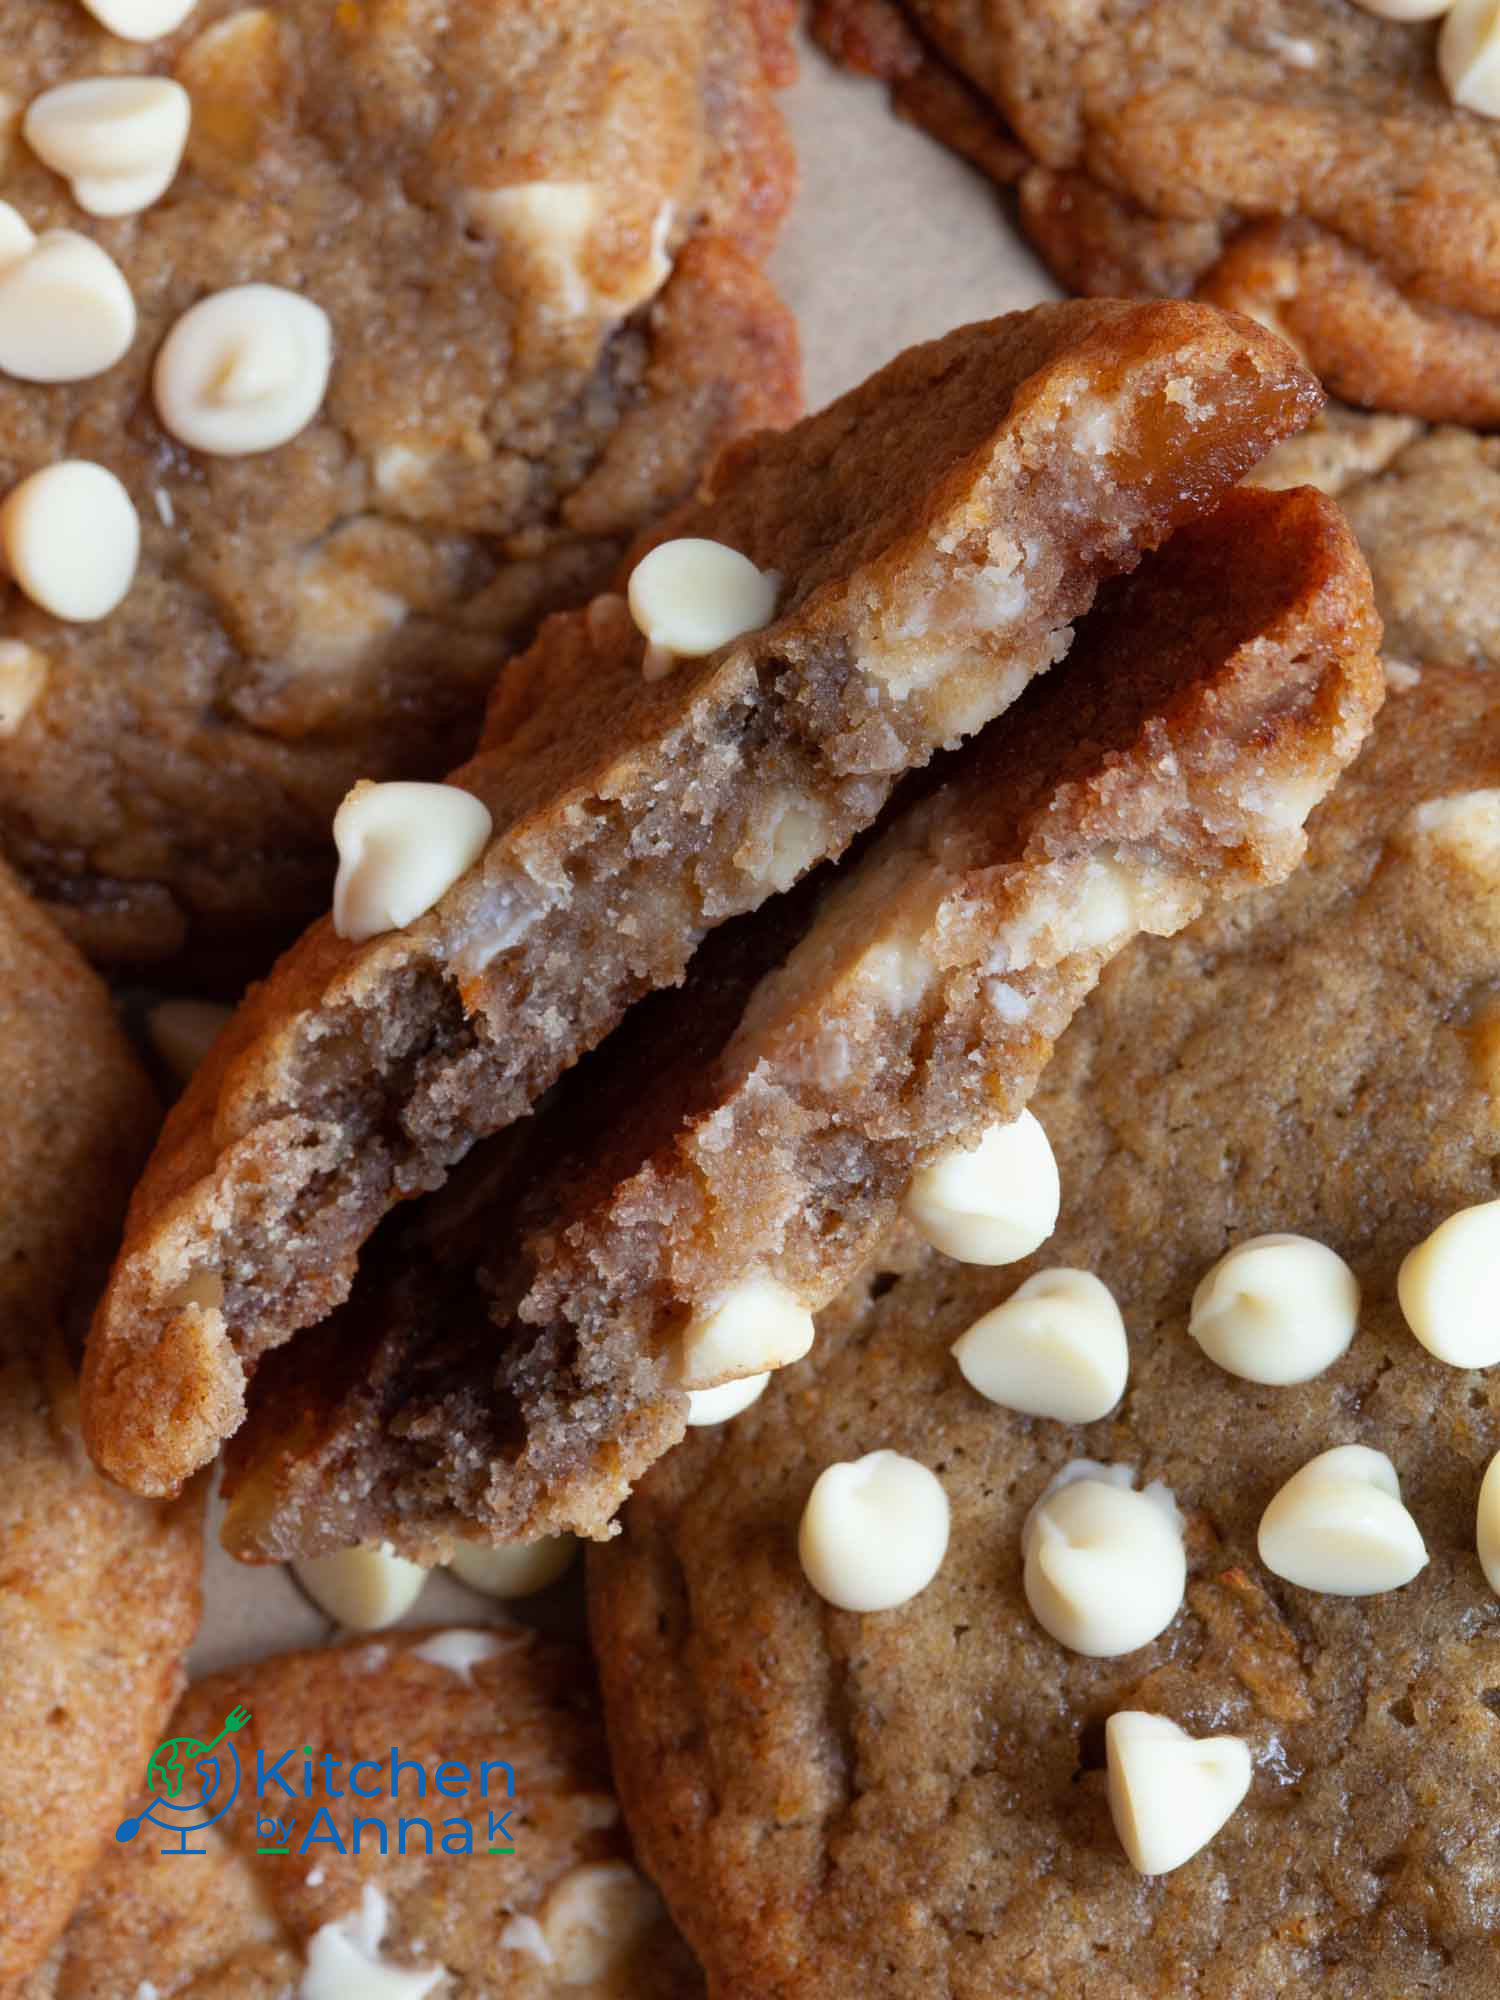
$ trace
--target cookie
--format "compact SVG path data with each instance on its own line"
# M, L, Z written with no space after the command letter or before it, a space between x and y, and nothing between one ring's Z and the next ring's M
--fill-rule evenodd
M273 1658L196 1683L169 1724L171 1736L207 1746L226 1725L241 1777L235 1804L200 1832L201 1812L174 1817L159 1788L147 1788L131 1809L160 1814L104 1858L58 1950L25 1990L25 2000L138 2000L146 1991L176 2000L277 2000L288 1993L382 1993L413 2000L435 1991L448 2000L536 2000L561 1992L612 2000L691 2000L703 1982L654 1893L632 1865L612 1791L590 1668L582 1649L541 1639L517 1625L472 1631L413 1632ZM179 1800L203 1796L192 1750ZM197 1860L174 1851L179 1838L198 1850ZM403 1764L393 1793L392 1749Z
M699 1432L653 1471L626 1509L624 1535L591 1555L592 1612L622 1797L643 1857L707 1968L711 1990L750 1996L961 1991L1119 1999L1181 1992L1478 1997L1493 1984L1491 1791L1500 1616L1475 1556L1475 1495L1500 1433L1495 1377L1442 1364L1405 1329L1395 1287L1403 1256L1456 1209L1500 1195L1499 866L1493 835L1500 727L1486 670L1423 662L1420 683L1393 694L1361 759L1309 825L1309 863L1287 882L1118 958L1067 1033L1034 1101L1062 1172L1062 1226L1030 1262L996 1272L911 1254L876 1267L823 1319L816 1347L725 1432ZM1086 1457L1166 1484L1186 1519L1187 1601L1157 1640L1117 1658L1063 1649L1032 1617L1022 1588L1021 1524L1055 1473ZM1228 1246L1278 1230L1307 1234L1348 1260L1361 1290L1357 1329L1344 1357L1299 1386L1263 1387L1217 1367L1186 1330L1195 1287ZM1114 1413L1083 1427L1013 1413L974 1392L948 1349L1040 1267L1091 1271L1116 1297L1129 1336L1130 1384ZM911 1455L940 1478L952 1509L952 1536L937 1580L899 1609L858 1617L815 1596L797 1561L798 1517L823 1468L879 1447ZM1316 1453L1356 1442L1389 1453L1430 1561L1406 1587L1371 1596L1333 1596L1285 1582L1258 1560L1258 1521L1274 1493ZM1104 1771L1106 1718L1133 1709L1250 1745L1250 1794L1194 1860L1153 1881L1133 1872L1110 1824Z
M4 869L0 869L0 1055L7 1106L0 1146L0 1568L0 1988L6 1990L42 1957L65 1920L74 1897L181 1685L181 1663L196 1622L201 1512L193 1498L173 1506L140 1502L99 1478L82 1447L72 1355L105 1268L129 1187L155 1131L156 1106L97 980Z
M1018 0L818 0L813 25L833 55L891 81L899 106L1018 193L1021 223L1065 288L1092 295L1195 294L1255 314L1293 339L1336 395L1369 407L1482 426L1500 423L1500 299L1490 244L1500 224L1500 122L1451 101L1437 68L1438 20L1392 21L1347 0L1278 0L1254 10L1159 0L1145 6L1037 9Z
M1253 483L1280 486L1310 483L1339 498L1370 565L1384 626L1387 666L1395 684L1408 684L1422 661L1482 664L1500 661L1500 440L1453 426L1425 427L1410 419L1367 415L1330 406L1306 433L1276 449L1250 477Z
M265 1558L383 1539L427 1557L457 1533L510 1541L566 1529L604 1537L632 1482L682 1434L693 1388L762 1370L767 1291L803 1315L828 1303L888 1231L915 1173L1020 1114L1059 1034L1110 958L1139 932L1171 933L1213 900L1286 875L1301 855L1301 819L1359 747L1383 692L1367 576L1336 505L1320 496L1237 494L1100 595L1067 660L964 751L935 768L931 794L899 811L865 852L703 948L682 989L645 1004L486 1173L484 1163L378 1249L348 1310L262 1366L226 1468L226 1545ZM694 1359L694 1335L741 1301L750 1323L710 1362Z
M150 44L120 42L75 4L11 12L0 30L5 199L35 232L80 231L118 267L102 296L133 296L135 331L121 360L88 379L45 385L0 374L0 493L62 458L95 461L121 480L140 522L140 561L123 602L95 623L68 622L8 590L0 681L0 847L93 955L118 963L186 962L198 975L255 972L325 904L334 866L327 826L340 797L361 776L436 777L470 752L497 668L549 611L593 595L640 527L686 496L719 446L738 431L797 414L795 331L759 266L791 189L791 154L768 85L789 72L785 11L775 0L590 0L562 16L539 0L379 6L288 0L273 8L200 0L178 30ZM169 79L186 91L191 123L180 168L140 213L98 214L121 180L66 179L43 161L73 162L80 138L33 121L45 92L97 76ZM259 320L232 305L184 330L184 314L244 285L280 288L282 308ZM197 381L221 350L251 356L228 418ZM332 349L325 397L296 370L307 323ZM34 315L9 264L0 339ZM96 153L142 143L105 125Z
M876 818L900 775L981 726L1062 653L1096 586L1206 507L1274 441L1305 422L1317 393L1286 347L1249 322L1195 306L1067 303L976 325L910 351L813 419L732 449L703 496L661 531L686 551L703 538L723 544L777 601L768 622L665 675L618 595L554 621L500 682L479 753L451 779L490 814L483 855L409 927L354 942L324 919L247 1003L179 1104L134 1201L124 1249L91 1341L85 1399L92 1448L108 1471L138 1490L171 1491L241 1422L247 1370L294 1331L325 1316L346 1294L364 1238L391 1206L436 1187L475 1140L517 1119L648 990L676 982L706 930L780 892ZM406 829L413 853L431 846L412 815Z

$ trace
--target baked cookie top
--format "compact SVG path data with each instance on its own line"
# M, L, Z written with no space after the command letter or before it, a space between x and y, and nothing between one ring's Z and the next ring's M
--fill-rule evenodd
M201 0L175 32L147 45L111 37L78 4L9 11L0 28L4 198L41 241L28 253L5 232L0 368L63 324L38 256L57 254L56 230L83 235L92 258L57 284L77 326L120 324L124 355L88 378L51 384L0 373L0 492L62 460L91 460L119 477L140 524L140 561L124 600L95 623L68 622L8 589L0 661L0 844L95 955L134 962L221 955L251 972L325 901L333 867L327 824L342 793L360 776L437 776L470 750L497 666L552 608L589 597L637 529L688 493L718 446L737 431L796 413L793 328L758 267L790 191L790 154L767 84L789 69L783 9L757 0L594 0L562 10L535 0L248 6ZM117 178L88 178L147 146L146 117L96 105L45 113L57 87L98 78L175 84L190 117L181 164L157 199L123 216L93 211L122 199ZM188 311L244 285L278 288L301 317L233 311L193 333ZM318 339L332 344L325 395L311 378Z
M157 1108L99 982L5 870L0 867L0 1063L7 1109L0 1135L0 1699L0 1986L18 1978L46 1952L181 1684L181 1662L196 1624L201 1512L194 1498L170 1507L137 1501L96 1474L82 1447L73 1356L113 1245L129 1185L151 1142Z
M632 1482L682 1434L696 1391L773 1368L805 1351L812 1321L887 1233L914 1178L1019 1116L1065 1025L1111 957L1141 932L1172 933L1212 901L1285 876L1302 855L1302 819L1358 749L1383 693L1367 573L1335 504L1320 496L1239 493L1102 591L1067 660L962 751L933 767L928 795L893 810L866 848L703 947L680 990L638 1004L611 1042L564 1080L555 1102L377 1244L347 1309L262 1364L226 1465L226 1544L263 1558L382 1539L427 1557L457 1533L504 1541L566 1529L604 1537Z
M1394 693L1355 769L1311 820L1309 863L1287 882L1116 960L1060 1045L1034 1104L1060 1161L1063 1221L1034 1260L999 1272L894 1254L824 1318L817 1345L725 1433L700 1433L655 1469L626 1510L624 1534L592 1559L593 1609L621 1790L644 1856L718 1989L744 1996L972 1991L1142 1997L1180 1991L1186 1967L1203 1993L1480 1996L1493 1984L1491 1785L1500 1616L1475 1556L1475 1493L1500 1431L1494 1376L1439 1362L1407 1332L1394 1290L1402 1257L1456 1209L1500 1196L1496 996L1500 959L1494 809L1500 778L1500 727L1485 671L1424 661L1419 682ZM1022 1588L1021 1525L1054 1474L1084 1457L1165 1482L1186 1519L1187 1601L1158 1639L1116 1659L1063 1649L1032 1617ZM1094 1272L1115 1294L1129 1335L1130 1386L1114 1413L1085 1428L1017 1414L979 1397L948 1352L954 1339L1043 1265ZM1195 1286L1228 1246L1276 1230L1309 1234L1350 1261L1362 1292L1357 1329L1344 1357L1301 1386L1263 1387L1219 1369L1186 1332ZM952 1540L937 1579L900 1609L859 1617L823 1602L798 1568L798 1515L825 1466L885 1446L914 1457L940 1478L952 1507ZM1369 1596L1331 1596L1280 1580L1257 1559L1257 1524L1272 1495L1316 1453L1356 1442L1388 1453L1431 1560L1407 1587ZM1133 1873L1111 1828L1103 1771L1105 1719L1132 1708L1247 1741L1254 1761L1249 1796L1196 1859L1155 1881Z
M1386 19L1351 0L1273 0L1255 7L1184 0L1033 6L1029 0L821 0L814 21L827 46L850 63L891 78L903 107L999 179L1019 183L1021 222L1069 290L1105 295L1190 292L1255 313L1296 341L1334 392L1362 405L1490 427L1500 421L1500 119L1454 101L1439 69L1440 21Z
M1271 444L1308 420L1318 392L1284 344L1247 320L1194 305L1070 302L963 328L907 353L813 418L733 447L702 493L655 533L682 551L716 541L764 596L750 630L665 672L618 594L551 621L498 686L480 748L442 797L479 831L405 929L323 919L251 996L175 1110L135 1199L123 1253L91 1342L86 1394L92 1446L110 1472L142 1490L170 1491L241 1421L246 1380L260 1356L345 1297L365 1237L395 1204L435 1188L475 1141L514 1122L647 991L675 983L707 930L774 897L872 823L901 775L982 727L1064 652L1097 587L1210 506ZM349 883L380 905L408 860L431 851L431 800L391 794L396 814Z
M25 2000L136 2000L148 1989L166 2000L276 2000L289 1993L389 1994L393 2000L542 2000L557 1993L601 2000L686 2000L702 1991L701 1977L653 1891L632 1865L611 1784L587 1655L513 1625L472 1630L412 1631L269 1659L197 1682L170 1721L169 1735L207 1746L228 1720L241 1775L235 1806L191 1840L205 1852L186 1862L165 1852L172 1839L153 1822L102 1858L79 1910L49 1962L25 1989ZM280 1772L255 1796L256 1763ZM393 1791L392 1750L404 1765ZM285 1832L257 1830L271 1816Z

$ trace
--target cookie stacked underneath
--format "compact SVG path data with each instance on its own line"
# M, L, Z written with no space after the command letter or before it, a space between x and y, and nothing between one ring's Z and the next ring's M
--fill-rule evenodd
M281 1656L199 1680L170 1721L171 1736L208 1744L231 1716L244 1776L240 1800L203 1834L198 1860L164 1857L146 1837L106 1853L61 1944L25 1988L25 2000L139 2000L151 1991L191 2000L270 2000L297 1991L308 2000L444 2000L455 1993L520 2000L693 2000L702 1979L649 1886L633 1867L612 1791L589 1664L582 1648L508 1626L409 1633ZM281 1775L257 1795L251 1782L258 1758ZM393 1775L393 1744L406 1769ZM305 1755L315 1772L304 1788Z
M0 1990L7 1990L48 1949L182 1685L182 1660L199 1612L201 1494L163 1505L127 1496L93 1469L80 1436L75 1356L131 1185L151 1142L158 1110L102 985L0 866L0 1059L7 1112L0 1133L0 1683Z
M1500 750L1493 686L1484 669L1422 661L1394 693L1354 771L1310 820L1308 864L1287 883L1121 956L1064 1037L1034 1102L1062 1171L1062 1225L1035 1260L1005 1271L969 1270L900 1245L823 1317L816 1346L725 1433L699 1433L651 1474L625 1512L623 1534L592 1560L593 1612L623 1796L644 1856L718 1989L739 1996L972 1993L1148 1996L1195 1992L1480 1997L1494 1987L1493 1771L1500 1615L1475 1553L1475 1496L1500 1434L1495 1378L1440 1362L1408 1332L1395 1290L1402 1258L1452 1212L1500 1196L1500 852L1494 833ZM1083 1458L1165 1482L1186 1520L1187 1599L1159 1638L1116 1659L1070 1653L1035 1622L1022 1587L1022 1523L1054 1474ZM1082 1267L1110 1286L1129 1330L1130 1384L1113 1414L1084 1427L1015 1414L979 1397L948 1352L955 1339L1041 1265ZM1348 1259L1363 1297L1348 1352L1310 1381L1271 1388L1225 1373L1186 1332L1195 1287L1227 1247L1266 1232L1303 1232ZM821 1470L879 1447L909 1454L939 1476L952 1508L952 1538L937 1580L901 1608L866 1618L834 1610L810 1589L797 1560L797 1520ZM1430 1560L1404 1588L1348 1597L1288 1584L1259 1560L1257 1523L1283 1482L1319 1452L1350 1443L1388 1453ZM1244 1739L1254 1759L1249 1796L1196 1859L1154 1881L1127 1867L1106 1807L1104 1723L1128 1709Z
M1488 427L1500 422L1500 299L1493 248L1500 225L1500 93L1493 82L1492 9L1456 6L1445 28L1440 0L1263 0L1252 10L1200 0L1153 0L1123 8L1036 5L1034 0L817 0L814 29L837 58L889 80L902 109L1018 194L1021 223L1067 290L1100 296L1195 295L1251 313L1286 333L1333 392L1366 406Z

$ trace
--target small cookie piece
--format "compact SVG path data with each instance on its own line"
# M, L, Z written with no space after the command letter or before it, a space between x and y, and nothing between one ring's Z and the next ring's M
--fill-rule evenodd
M326 905L333 869L327 826L340 799L358 779L435 779L472 750L497 671L554 609L587 601L643 527L690 495L718 449L744 429L789 422L799 409L795 327L761 267L790 194L794 163L770 88L789 68L785 10L749 0L470 0L406 6L319 0L94 0L106 27L143 23L129 44L103 32L79 0L0 10L0 98L7 120L4 197L38 243L0 268L0 364L29 378L0 377L0 494L65 457L94 458L121 482L142 522L140 562L129 592L94 629L59 628L50 606L4 599L5 632L49 657L49 681L18 730L0 739L0 848L95 959L241 986Z
M680 990L639 1004L599 1054L564 1080L552 1110L476 1157L455 1187L394 1224L347 1309L263 1363L250 1388L251 1421L229 1450L225 1536L237 1553L271 1557L381 1538L416 1556L437 1554L454 1532L511 1539L565 1528L602 1537L635 1477L683 1434L687 1390L781 1365L807 1350L812 1321L890 1229L914 1172L1022 1110L1062 1030L1111 957L1141 932L1171 933L1217 898L1284 876L1302 854L1302 818L1359 746L1383 692L1366 573L1335 504L1311 492L1275 497L1238 492L1107 591L1080 628L1071 658L933 775L936 786L892 817L862 853L704 945ZM693 1334L731 1298L738 1309L709 1376ZM779 1347L800 1307L800 1342Z
M170 1507L139 1502L105 1481L90 1466L80 1438L73 1354L111 1249L130 1183L150 1144L157 1110L101 985L6 871L0 868L0 1061L6 1109L0 1137L0 1811L0 1988L7 1992L49 1949L181 1686L181 1664L197 1620L201 1512L196 1496Z
M1490 19L1481 0L1444 24L1341 0L1265 0L1250 13L1228 0L1146 0L1125 10L1078 9L1061 0L817 0L813 29L835 57L890 81L898 106L1002 183L1018 185L1020 221L1065 288L1090 295L1196 295L1247 312L1287 334L1337 395L1371 407L1484 426L1500 423L1500 309L1492 245L1500 225L1500 121L1484 112L1470 58Z
M642 1855L719 1990L802 2000L929 2000L932 1993L1077 1995L1109 2000L1182 1992L1184 1965L1202 1969L1202 1990L1317 2000L1398 2000L1429 1987L1449 2000L1486 2000L1494 1985L1493 1798L1500 1626L1476 1550L1475 1495L1500 1438L1500 1382L1427 1356L1406 1330L1396 1292L1402 1257L1450 1213L1500 1193L1500 1096L1479 1025L1500 984L1500 865L1455 861L1411 825L1427 802L1500 784L1500 715L1493 672L1423 662L1420 683L1388 702L1360 759L1309 822L1309 861L1287 882L1119 956L1063 1037L1033 1102L1056 1150L1067 1198L1057 1234L1020 1273L1060 1261L1100 1274L1134 1332L1130 1392L1122 1409L1081 1428L1011 1414L977 1398L951 1366L950 1343L1018 1277L892 1251L821 1316L814 1348L727 1431L692 1435L637 1488L617 1539L590 1551L591 1604L621 1795ZM1021 1523L1058 1470L1085 1456L1166 1484L1186 1517L1187 1602L1158 1640L1120 1659L1086 1659L1057 1645L1033 1621L1022 1590ZM1195 1286L1229 1240L1286 1230L1314 1235L1351 1264L1364 1295L1358 1338L1322 1376L1294 1387L1263 1387L1223 1373L1187 1330ZM801 1576L795 1536L805 1498L825 1464L879 1447L919 1459L943 1480L953 1519L943 1570L906 1606L865 1619L830 1614ZM1277 1491L1318 1453L1355 1443L1389 1456L1431 1559L1404 1587L1366 1598L1317 1594L1284 1584L1257 1559L1258 1524ZM1235 1736L1250 1748L1251 1787L1207 1848L1160 1885L1141 1885L1110 1824L1107 1728L1122 1710L1168 1719L1192 1738Z
M1385 632L1384 647L1394 686L1425 662L1481 665L1500 662L1500 440L1454 426L1425 427L1410 420L1368 415L1330 406L1304 434L1273 451L1250 476L1250 483L1274 487L1312 483L1340 498L1371 568Z
M172 1838L151 1822L104 1856L60 1947L26 1990L26 2000L140 2000L153 1992L179 2000L273 2000L288 1993L319 2000L378 1994L393 2000L544 2000L553 1995L599 2000L694 2000L703 1982L650 1886L632 1864L611 1787L587 1656L510 1624L466 1632L410 1632L273 1658L198 1682L172 1718L169 1734L209 1742L236 1707L250 1718L234 1737L242 1778L236 1805L191 1841L207 1853L193 1862L162 1853ZM257 1761L281 1774L255 1795ZM392 1791L392 1755L402 1759L399 1795Z
M902 774L984 725L1061 655L1101 579L1126 570L1305 418L1317 393L1284 346L1249 323L1191 306L1067 303L972 326L909 352L803 425L746 440L722 461L704 495L654 534L722 542L780 580L773 622L656 680L642 675L647 642L617 596L553 621L500 681L479 753L450 780L489 809L495 830L481 859L411 928L350 943L320 922L255 993L178 1107L136 1198L125 1249L91 1343L86 1406L100 1464L139 1490L172 1491L241 1421L247 1373L262 1354L328 1312L347 1292L363 1240L392 1206L438 1186L475 1140L516 1120L647 991L676 982L706 931L764 902L871 824ZM195 1304L198 1278L222 1286L222 1298Z

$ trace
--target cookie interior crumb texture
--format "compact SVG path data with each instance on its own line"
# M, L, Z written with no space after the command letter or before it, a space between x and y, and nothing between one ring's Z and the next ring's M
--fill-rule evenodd
M591 1552L592 1612L623 1799L642 1854L718 1990L753 2000L957 1992L1132 2000L1184 1991L1369 2000L1479 2000L1494 1987L1493 1785L1500 1622L1475 1554L1475 1497L1500 1435L1496 1378L1437 1362L1403 1325L1394 1287L1402 1255L1456 1209L1500 1194L1500 892L1497 853L1455 843L1423 808L1500 785L1500 723L1486 672L1424 660L1419 684L1393 694L1355 768L1311 819L1309 862L1289 880L1118 958L1066 1034L1033 1103L1058 1153L1066 1199L1060 1229L1033 1263L992 1273L894 1246L822 1319L814 1350L725 1431L694 1434L643 1482L615 1542ZM1020 1576L1021 1523L1051 1476L1078 1457L1126 1464L1170 1487L1187 1519L1187 1605L1159 1640L1121 1660L1086 1660L1055 1646L1027 1613ZM973 1394L951 1360L950 1343L1042 1260L1092 1269L1117 1296L1131 1340L1131 1387L1117 1412L1083 1429L1006 1413ZM1188 1337L1193 1289L1232 1241L1276 1230L1307 1231L1350 1261L1364 1298L1350 1349L1314 1382L1269 1388L1226 1375ZM824 1465L879 1446L917 1457L944 1481L954 1521L943 1571L909 1606L862 1620L830 1611L800 1578L794 1536L806 1494ZM1277 1488L1319 1452L1356 1442L1389 1455L1431 1560L1404 1588L1364 1599L1324 1595L1276 1580L1256 1559L1256 1527ZM1202 1854L1159 1882L1136 1877L1109 1825L1103 1725L1122 1709L1164 1716L1194 1736L1233 1733L1252 1747L1251 1792Z
M478 755L452 777L490 809L496 831L482 860L410 929L352 945L321 921L253 995L177 1107L134 1202L124 1250L90 1344L84 1404L92 1447L107 1470L141 1491L172 1491L241 1421L247 1366L344 1297L364 1238L392 1204L435 1188L476 1139L515 1120L646 991L675 982L707 929L775 894L870 823L902 773L985 723L1062 653L1101 579L1126 570L1308 418L1318 393L1285 346L1248 321L1193 305L1070 303L975 325L907 353L818 416L734 447L707 492L657 533L720 540L781 579L782 603L771 625L656 680L642 674L644 642L617 596L548 623L536 645L501 678Z
M182 1685L182 1662L198 1613L201 1511L196 1493L172 1506L138 1501L102 1479L88 1462L79 1431L76 1350L109 1255L131 1180L149 1147L158 1111L100 984L6 870L0 867L0 1061L7 1107L0 1133L0 1701L0 1984L6 1991L46 1954L100 1845L109 1839L133 1783Z
M1101 594L1067 661L965 749L933 769L929 793L895 814L862 855L709 941L680 990L638 1005L614 1039L564 1083L557 1103L388 1234L347 1310L265 1362L251 1389L251 1421L229 1449L227 1543L262 1558L381 1537L421 1555L474 1526L500 1541L565 1528L602 1536L634 1478L683 1434L687 1405L678 1370L681 1331L747 1281L768 1277L803 1306L824 1306L889 1230L914 1171L1021 1110L1065 1025L1112 955L1139 933L1175 931L1214 900L1284 876L1302 854L1302 819L1358 749L1383 692L1367 573L1334 503L1308 491L1290 495L1235 494Z
M359 777L436 777L471 750L497 669L548 613L598 589L635 531L686 496L719 446L743 428L788 421L797 411L796 333L760 267L792 188L793 161L769 85L789 74L788 10L770 0L418 0L399 5L199 0L175 32L141 44L110 36L76 0L4 9L0 25L3 197L36 233L78 231L118 267L138 322L122 360L91 378L48 386L0 377L0 494L62 457L91 459L122 480L141 525L140 565L120 606L94 626L68 622L7 591L4 630L47 662L45 687L0 737L0 848L96 959L244 979L325 905L333 867L327 827L340 797ZM42 92L78 78L168 76L187 92L191 122L181 167L139 214L89 215L21 135L20 119ZM206 427L180 364L215 373L189 310L223 316L227 293L266 287L328 323L333 359L321 407L269 419L266 390ZM225 352L255 330L241 319Z
M1500 304L1492 247L1500 227L1500 121L1453 104L1438 75L1438 20L1392 20L1351 0L1269 0L1248 10L1227 0L1151 0L1124 10L1019 0L817 0L813 26L832 55L890 81L900 107L999 181L1017 186L1021 224L1068 290L1106 296L1197 295L1252 313L1293 340L1336 394L1371 407L1484 426L1500 423Z

